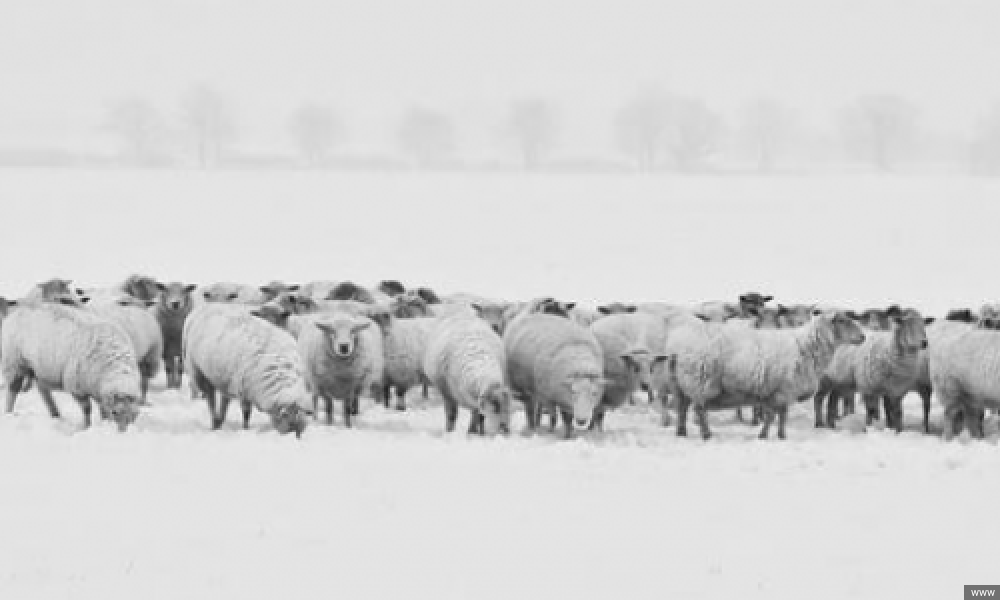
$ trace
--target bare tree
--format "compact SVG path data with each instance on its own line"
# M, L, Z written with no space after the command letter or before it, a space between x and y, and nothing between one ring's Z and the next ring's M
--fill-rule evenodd
M397 138L402 152L411 158L418 167L425 168L440 166L452 158L455 150L455 133L452 123L448 117L438 112L422 108L413 108L404 115L397 130Z
M619 110L615 118L614 125L618 145L625 154L635 161L636 167L641 171L650 171L656 168L659 156L669 124L671 107L669 97L657 89L646 89L639 92L623 106Z
M293 112L288 123L289 132L301 156L308 164L317 165L321 164L327 159L332 148L341 142L345 136L344 127L331 110L325 107L314 105L304 105Z
M787 148L794 134L796 118L792 110L772 98L758 98L746 105L742 112L742 121L740 135L743 142L750 151L759 172L768 172L773 170L780 156Z
M998 103L983 117L979 120L970 147L970 161L973 172L981 174L1000 175L1000 103Z
M207 167L223 158L228 148L237 137L238 129L229 104L219 92L206 84L199 84L190 90L182 100L182 122L193 138L198 165L203 168Z
M840 122L843 135L849 151L870 162L879 171L890 171L914 146L917 128L917 111L909 102L898 96L886 94L863 96L842 112Z
M151 165L164 162L167 158L166 139L167 130L164 118L152 104L142 98L133 97L122 100L111 106L100 129L119 138L121 156L124 161L139 165Z
M524 168L528 170L535 170L541 165L545 158L546 153L550 150L555 140L557 129L555 111L549 103L540 99L529 99L516 102L511 108L505 132L514 140L518 147Z
M666 133L664 137L666 147L675 168L682 172L696 171L705 167L707 162L720 148L724 128L722 119L700 99L672 95L669 99L669 108Z

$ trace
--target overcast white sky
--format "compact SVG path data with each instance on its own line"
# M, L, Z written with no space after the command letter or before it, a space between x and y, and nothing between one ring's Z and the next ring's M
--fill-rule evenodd
M775 94L821 123L831 110L864 91L897 91L916 102L931 125L964 130L1000 95L1000 2L993 0L477 0L163 0L0 0L0 145L13 139L91 135L109 100L137 93L172 111L183 91L195 81L211 81L234 99L251 140L267 142L279 135L285 114L302 101L326 103L341 110L355 129L354 144L384 145L394 118L415 103L457 114L463 127L486 133L513 97L538 94L563 105L567 126L605 135L611 111L640 86L653 84L706 97L717 108L732 113L741 102L759 94Z

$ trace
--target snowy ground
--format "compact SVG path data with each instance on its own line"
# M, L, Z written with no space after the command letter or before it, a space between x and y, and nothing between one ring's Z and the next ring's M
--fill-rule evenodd
M161 377L153 391L152 406L125 436L103 424L79 433L80 413L68 396L57 395L65 416L53 422L34 391L20 398L14 415L0 415L0 599L357 598L958 598L964 583L998 583L1000 464L996 421L990 420L988 442L946 442L919 432L919 407L907 400L907 432L814 430L810 406L797 406L786 441L757 441L755 428L733 422L731 412L713 414L714 440L678 439L643 405L608 416L605 433L567 442L551 435L472 440L463 432L444 436L441 406L411 396L411 410L402 413L365 405L356 430L316 425L301 440L275 435L258 415L251 432L240 431L235 409L225 432L208 432L205 404L163 389ZM369 176L306 174L39 172L1 172L3 295L18 296L33 281L61 274L86 284L113 281L134 270L185 281L352 278L368 283L383 277L517 298L549 293L575 300L719 298L756 288L790 300L822 299L861 305L895 299L936 311L1000 297L986 259L995 241L998 182L957 178L757 178Z

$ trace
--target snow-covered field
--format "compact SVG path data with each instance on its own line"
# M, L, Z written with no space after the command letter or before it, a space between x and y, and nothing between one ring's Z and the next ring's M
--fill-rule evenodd
M440 404L410 395L411 410L397 413L366 404L354 430L315 424L300 440L274 434L260 415L249 432L240 431L235 409L225 432L209 432L205 404L164 388L161 376L152 390L152 405L125 436L104 423L82 433L73 400L56 394L65 416L53 422L34 391L20 398L14 415L0 415L0 598L536 598L960 598L963 583L998 583L1000 456L996 418L990 418L987 442L944 441L920 433L918 401L908 398L906 433L860 429L852 418L837 432L813 430L811 406L796 406L786 441L757 441L755 428L733 422L731 411L711 415L714 440L677 439L644 404L607 416L605 433L566 442L551 435L470 440L463 414L457 433L444 435ZM383 277L514 298L548 293L575 300L720 298L756 288L790 301L816 299L864 306L897 299L933 313L1000 297L990 268L1000 184L961 178L719 178L411 176L245 173L147 173L1 171L3 295L18 296L34 281L60 274L86 284L115 281L133 270L185 281L351 278L370 283Z

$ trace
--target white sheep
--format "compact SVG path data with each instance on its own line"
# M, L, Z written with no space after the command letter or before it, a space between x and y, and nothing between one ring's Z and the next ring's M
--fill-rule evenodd
M678 401L677 435L686 435L686 413L690 404L694 404L703 438L711 437L705 410L731 408L746 405L760 405L765 411L765 421L759 437L766 439L775 411L779 417L778 437L784 439L788 406L815 395L820 378L829 365L838 345L863 343L865 337L858 325L843 313L822 313L803 327L784 330L762 330L726 324L707 323L676 328L668 334L666 353L670 355L668 362L668 387Z
M145 305L145 301L129 297L123 297L113 301L87 303L87 309L121 326L129 336L140 371L141 395L142 403L146 404L150 380L159 373L163 351L163 338L160 326L155 316Z
M606 382L601 402L595 411L592 427L601 430L605 412L622 406L640 389L648 393L651 405L665 392L666 379L664 369L667 356L664 352L666 347L667 331L663 320L653 315L636 312L610 315L594 323L590 328L601 345L604 362L604 375Z
M57 278L38 283L33 286L23 298L24 301L47 301L70 305L74 305L78 306L83 303L79 295L71 286L72 280L59 279Z
M8 389L6 412L13 412L16 397L26 377L33 377L51 416L57 419L60 415L51 394L51 390L60 390L72 395L82 409L85 429L91 425L91 400L95 401L103 415L112 417L122 432L137 418L140 398L140 372L128 335L120 326L92 313L73 307L50 302L22 302L4 321L2 329L2 370Z
M964 421L974 437L983 438L982 423L980 417L986 408L1000 409L1000 332L954 321L939 321L928 327L929 347L929 369L933 390L944 410L943 429L943 439L950 440L957 432L958 425Z
M503 340L488 325L478 318L459 315L453 317L437 320L429 335L422 368L428 380L441 393L446 417L446 432L454 431L459 405L471 411L469 433L483 434L494 431L509 433L511 395L506 383L504 368L505 360Z
M431 318L414 318L398 319L386 313L374 317L382 332L382 342L385 364L384 399L388 407L390 387L395 388L397 399L397 410L405 410L405 395L408 389L423 384L424 397L427 397L426 377L423 371L423 361L430 333L438 320Z
M321 313L300 318L301 327L298 339L298 346L305 368L306 377L315 402L318 397L323 399L329 425L333 423L333 398L343 400L343 414L346 426L351 427L351 415L358 413L358 401L363 391L369 390L378 403L384 390L384 356L382 346L382 337L378 327L371 319L342 312L329 314Z
M208 303L194 309L185 320L182 345L185 368L188 374L192 391L206 397L214 430L224 424L230 400L237 397L241 404L244 428L248 428L253 407L268 414L275 429L282 434L294 431L299 437L305 429L308 415L312 409L295 340L287 333L250 314L248 306ZM216 406L216 392L221 395L220 405Z
M928 347L924 318L913 309L901 310L895 307L886 312L891 324L891 331L866 331L864 343L857 345L846 345L839 347L822 378L814 400L817 427L823 427L822 403L833 391L839 395L860 393L865 404L868 425L878 418L878 400L884 401L887 426L902 432L902 399L915 385L919 376L921 351ZM828 406L826 426L833 427L836 416L836 403L831 399Z
M547 314L530 314L517 319L511 323L504 337L509 385L524 404L529 430L536 429L539 410L559 411L563 419L566 438L573 437L574 427L588 429L602 395L604 386L604 371L603 356L600 344L592 332L566 318Z

